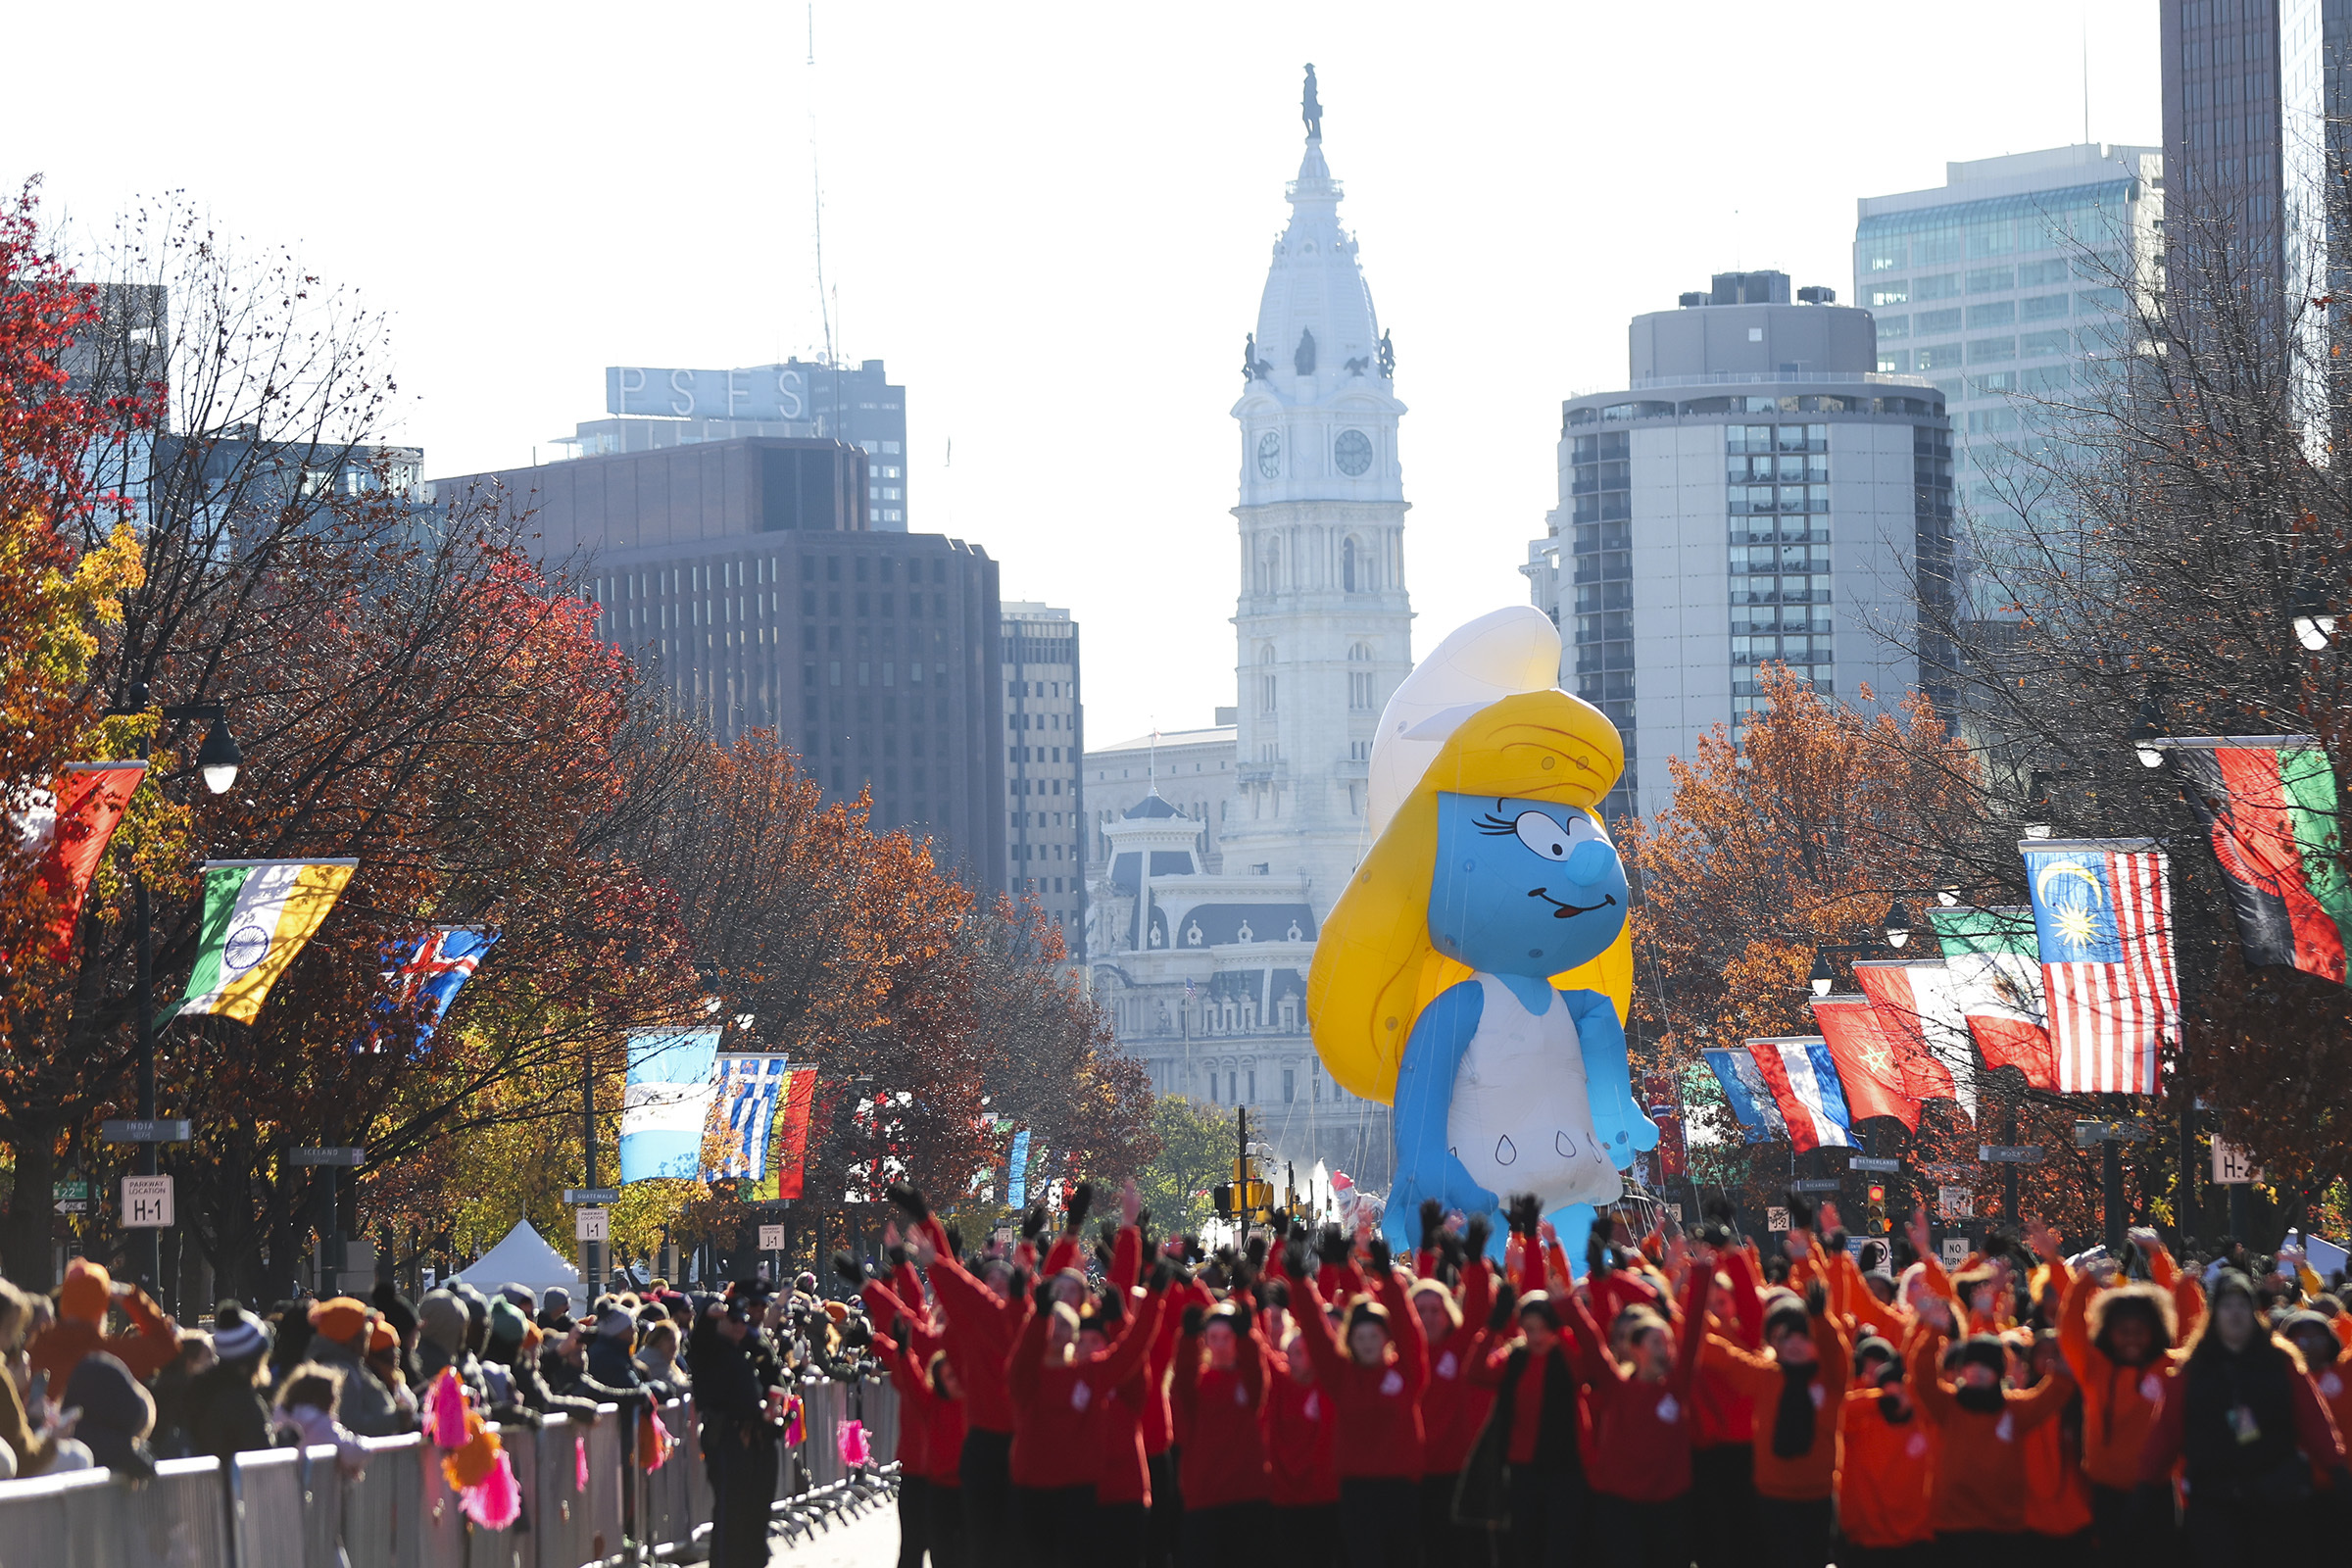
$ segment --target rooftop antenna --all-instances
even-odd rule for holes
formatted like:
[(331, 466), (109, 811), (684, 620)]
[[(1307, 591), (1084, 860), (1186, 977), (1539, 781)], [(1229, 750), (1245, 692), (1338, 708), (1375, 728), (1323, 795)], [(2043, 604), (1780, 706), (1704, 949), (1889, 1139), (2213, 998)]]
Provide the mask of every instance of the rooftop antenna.
[(2085, 12), (2081, 19), (2082, 92), (2083, 115), (2083, 140), (2086, 145), (2091, 142), (2090, 123), (2090, 108), (2087, 60), (2087, 19)]
[(813, 76), (813, 5), (811, 0), (807, 9), (808, 44), (807, 64), (810, 70), (808, 101), (808, 119), (812, 188), (812, 213), (815, 275), (824, 344), (824, 363), (830, 367), (834, 362), (834, 338), (831, 310), (822, 265), (821, 216), (822, 212), (821, 181), (818, 155), (815, 82)]
[(1150, 746), (1148, 752), (1148, 794), (1156, 795), (1155, 769), (1156, 758), (1156, 745), (1160, 734), (1155, 720), (1150, 734)]

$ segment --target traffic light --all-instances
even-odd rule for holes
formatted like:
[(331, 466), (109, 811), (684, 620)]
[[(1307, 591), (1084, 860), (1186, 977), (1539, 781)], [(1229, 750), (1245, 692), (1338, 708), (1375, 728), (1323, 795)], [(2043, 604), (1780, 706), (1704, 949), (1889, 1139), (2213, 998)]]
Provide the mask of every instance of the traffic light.
[(1889, 1230), (1886, 1206), (1886, 1185), (1874, 1182), (1867, 1187), (1867, 1230), (1871, 1236), (1886, 1236)]

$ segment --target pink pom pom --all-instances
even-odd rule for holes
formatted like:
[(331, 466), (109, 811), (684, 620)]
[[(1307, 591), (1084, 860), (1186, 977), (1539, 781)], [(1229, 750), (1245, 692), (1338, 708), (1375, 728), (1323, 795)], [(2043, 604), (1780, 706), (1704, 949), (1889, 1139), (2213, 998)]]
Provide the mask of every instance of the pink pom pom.
[(861, 1421), (852, 1420), (845, 1423), (837, 1435), (840, 1456), (845, 1466), (855, 1468), (869, 1464), (873, 1456)]
[(466, 1515), (480, 1529), (505, 1530), (514, 1525), (520, 1515), (520, 1494), (510, 1456), (501, 1449), (488, 1475), (480, 1484), (461, 1494), (461, 1505)]
[(442, 1449), (452, 1450), (465, 1446), (470, 1436), (466, 1422), (466, 1406), (464, 1391), (452, 1368), (444, 1367), (429, 1389), (424, 1406), (424, 1427), (431, 1441)]
[(584, 1494), (589, 1488), (590, 1475), (588, 1459), (586, 1454), (585, 1440), (584, 1436), (575, 1437), (575, 1491)]
[(788, 1396), (786, 1409), (787, 1413), (784, 1443), (795, 1446), (804, 1442), (806, 1436), (803, 1401), (796, 1396)]

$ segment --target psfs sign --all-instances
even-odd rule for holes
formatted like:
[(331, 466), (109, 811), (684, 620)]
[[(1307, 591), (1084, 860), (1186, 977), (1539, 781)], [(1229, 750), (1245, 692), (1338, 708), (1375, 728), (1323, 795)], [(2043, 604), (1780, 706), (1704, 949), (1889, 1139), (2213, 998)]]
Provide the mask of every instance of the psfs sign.
[(607, 368), (607, 413), (622, 416), (653, 416), (772, 422), (811, 419), (805, 370), (795, 368), (709, 369), (611, 367)]

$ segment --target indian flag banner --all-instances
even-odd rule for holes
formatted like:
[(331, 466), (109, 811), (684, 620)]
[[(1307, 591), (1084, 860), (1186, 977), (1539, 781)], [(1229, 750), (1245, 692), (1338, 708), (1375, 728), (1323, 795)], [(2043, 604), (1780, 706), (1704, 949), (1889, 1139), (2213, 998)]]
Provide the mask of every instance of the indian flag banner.
[(273, 984), (322, 923), (356, 870), (356, 858), (318, 860), (259, 860), (214, 861), (204, 864), (204, 898), (199, 952), (184, 995), (172, 1015), (212, 1013), (252, 1024)]

